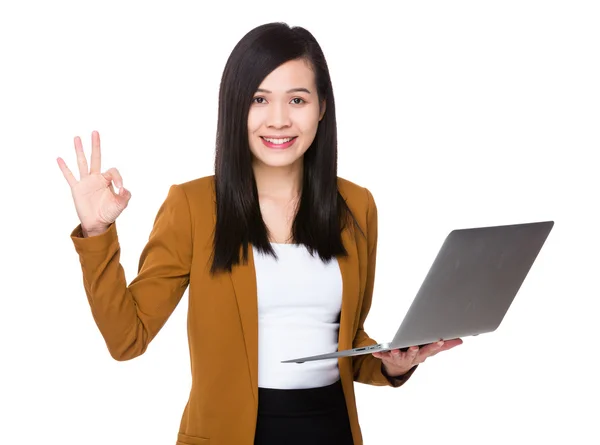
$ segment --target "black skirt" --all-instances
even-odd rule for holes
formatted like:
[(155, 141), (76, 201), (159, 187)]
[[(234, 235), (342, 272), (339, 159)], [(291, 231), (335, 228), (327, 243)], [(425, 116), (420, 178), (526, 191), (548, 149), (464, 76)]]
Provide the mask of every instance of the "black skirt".
[(284, 390), (259, 388), (258, 418), (254, 445), (333, 445), (354, 445), (341, 381), (337, 382), (329, 386), (317, 388)]

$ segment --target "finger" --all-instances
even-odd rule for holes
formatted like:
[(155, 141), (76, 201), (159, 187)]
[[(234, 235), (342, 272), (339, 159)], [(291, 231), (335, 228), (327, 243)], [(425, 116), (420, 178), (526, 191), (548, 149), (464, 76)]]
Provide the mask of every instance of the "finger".
[(420, 352), (420, 348), (417, 346), (412, 346), (407, 350), (405, 354), (408, 361), (409, 359), (412, 364), (415, 360), (416, 360)]
[(448, 350), (460, 345), (463, 343), (462, 339), (452, 339), (454, 340), (449, 340), (445, 341), (443, 346), (442, 346), (438, 352), (440, 352)]
[(79, 170), (80, 175), (80, 179), (84, 177), (88, 176), (88, 167), (86, 158), (84, 153), (82, 144), (81, 139), (77, 136), (74, 140), (75, 148)]
[(390, 349), (390, 351), (386, 351), (376, 352), (372, 354), (377, 358), (384, 360), (388, 360), (392, 358), (392, 352)]
[(431, 343), (426, 345), (421, 348), (421, 354), (426, 357), (432, 356), (434, 354), (438, 352), (444, 346), (444, 342), (442, 341), (437, 341), (439, 342)]
[(92, 131), (92, 148), (91, 157), (90, 174), (96, 173), (100, 173), (101, 163), (100, 139), (98, 131)]
[(115, 186), (120, 189), (123, 187), (123, 181), (121, 175), (117, 169), (115, 168), (111, 168), (104, 173), (101, 175), (108, 181), (114, 183)]
[(464, 342), (463, 341), (461, 338), (455, 338), (457, 339), (447, 340), (445, 341), (445, 345), (449, 347), (450, 348), (460, 345)]
[(412, 364), (418, 356), (419, 348), (416, 346), (412, 346), (414, 347), (409, 348), (405, 351), (398, 349), (391, 350), (387, 358), (397, 365), (410, 363)]
[(389, 358), (391, 351), (382, 351), (378, 352), (374, 352), (373, 355), (378, 358), (382, 359), (385, 358)]
[(75, 186), (76, 185), (78, 181), (77, 180), (71, 171), (67, 166), (64, 160), (61, 157), (57, 158), (57, 162), (64, 176), (68, 183), (71, 188)]
[(427, 345), (427, 349), (426, 353), (429, 358), (441, 352), (446, 351), (455, 347), (463, 343), (462, 339), (453, 339), (451, 340), (444, 340), (446, 341), (441, 340), (438, 342)]
[(424, 360), (427, 358), (432, 357), (436, 355), (440, 352), (443, 351), (446, 346), (446, 345), (445, 341), (441, 340), (440, 341), (433, 343), (427, 345), (422, 348), (421, 347), (422, 351), (421, 354)]
[(436, 348), (432, 350), (432, 351), (429, 356), (432, 357), (443, 351), (448, 349), (447, 344), (445, 341), (441, 341), (437, 343), (436, 344)]
[(117, 198), (122, 209), (126, 208), (131, 197), (131, 193), (126, 189), (122, 187), (118, 191)]

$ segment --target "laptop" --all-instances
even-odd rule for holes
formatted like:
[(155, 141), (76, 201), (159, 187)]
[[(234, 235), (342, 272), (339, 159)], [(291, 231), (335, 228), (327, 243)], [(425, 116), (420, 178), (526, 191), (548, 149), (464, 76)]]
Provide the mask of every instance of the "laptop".
[(295, 363), (368, 354), (395, 349), (406, 349), (412, 346), (421, 346), (442, 340), (449, 340), (493, 332), (498, 328), (517, 294), (554, 225), (553, 221), (527, 223), (452, 230), (442, 245), (392, 341), (370, 346), (287, 360), (281, 363)]

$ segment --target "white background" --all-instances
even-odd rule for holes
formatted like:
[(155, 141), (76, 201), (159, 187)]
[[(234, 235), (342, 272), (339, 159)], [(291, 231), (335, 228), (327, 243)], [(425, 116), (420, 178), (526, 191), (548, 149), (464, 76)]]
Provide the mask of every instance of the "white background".
[(191, 384), (185, 322), (187, 294), (145, 355), (126, 363), (112, 360), (93, 321), (83, 289), (79, 264), (69, 234), (78, 222), (67, 184), (55, 161), (60, 155), (76, 173), (73, 136), (80, 135), (89, 154), (92, 129), (101, 132), (104, 168), (118, 167), (134, 197), (118, 222), (127, 281), (132, 280), (155, 215), (170, 185), (213, 173), (218, 87), (223, 67), (235, 43), (253, 27), (275, 20), (308, 28), (321, 44), (330, 65), (338, 111), (340, 175), (371, 189), (379, 206), (380, 240), (375, 297), (366, 330), (378, 341), (390, 340), (446, 234), (454, 228), (551, 219), (557, 223), (501, 327), (492, 334), (466, 339), (461, 347), (427, 361), (404, 387), (396, 389), (356, 385), (359, 413), (366, 444), (435, 443), (471, 444), (550, 443), (599, 444), (600, 435), (594, 425), (599, 411), (598, 358), (598, 175), (594, 159), (600, 143), (600, 15), (597, 2), (504, 0), (342, 3), (326, 2), (217, 2), (202, 7), (199, 2), (3, 2), (0, 8), (0, 126), (2, 211), (0, 443), (121, 444), (173, 444)]

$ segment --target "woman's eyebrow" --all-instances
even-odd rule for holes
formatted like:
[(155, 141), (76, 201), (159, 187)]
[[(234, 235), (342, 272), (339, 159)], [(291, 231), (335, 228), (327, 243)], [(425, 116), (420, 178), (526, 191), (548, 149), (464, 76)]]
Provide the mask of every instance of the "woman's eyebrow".
[[(288, 93), (286, 94), (297, 92), (304, 92), (308, 94), (312, 94), (311, 93), (308, 89), (300, 87), (296, 88), (293, 88), (285, 92)], [(272, 92), (268, 90), (259, 88), (258, 90), (257, 88), (257, 92), (269, 94), (273, 93)]]

